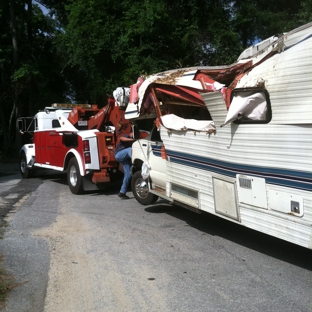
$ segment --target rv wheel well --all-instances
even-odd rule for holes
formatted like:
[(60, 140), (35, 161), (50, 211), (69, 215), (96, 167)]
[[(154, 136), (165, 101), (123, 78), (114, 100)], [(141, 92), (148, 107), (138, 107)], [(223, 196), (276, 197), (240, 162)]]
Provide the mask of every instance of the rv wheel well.
[(143, 162), (141, 159), (137, 159), (133, 161), (135, 162), (133, 164), (134, 170), (134, 172), (141, 170), (141, 169)]

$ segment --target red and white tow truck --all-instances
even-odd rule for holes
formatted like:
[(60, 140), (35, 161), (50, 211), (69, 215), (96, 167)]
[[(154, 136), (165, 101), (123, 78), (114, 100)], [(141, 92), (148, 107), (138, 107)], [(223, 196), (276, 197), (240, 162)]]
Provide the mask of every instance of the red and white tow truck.
[(110, 97), (106, 106), (100, 109), (95, 104), (54, 104), (37, 113), (33, 118), (25, 117), (19, 118), (18, 123), (21, 134), (31, 135), (31, 143), (23, 145), (20, 151), (20, 170), (23, 178), (30, 178), (39, 168), (67, 171), (67, 178), (69, 187), (72, 193), (79, 194), (89, 190), (97, 190), (103, 188), (107, 183), (119, 181), (122, 177), (119, 167), (119, 163), (115, 160), (114, 151), (120, 136), (131, 132), (131, 123), (124, 119), (125, 105)]

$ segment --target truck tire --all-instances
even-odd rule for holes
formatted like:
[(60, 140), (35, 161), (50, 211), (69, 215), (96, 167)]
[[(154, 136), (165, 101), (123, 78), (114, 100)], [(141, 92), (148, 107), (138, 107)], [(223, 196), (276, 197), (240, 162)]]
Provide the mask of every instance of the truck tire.
[(148, 205), (152, 204), (156, 202), (158, 198), (158, 196), (151, 193), (149, 193), (148, 182), (147, 184), (147, 179), (145, 180), (143, 179), (141, 174), (141, 170), (136, 172), (135, 172), (132, 177), (131, 184), (131, 188), (134, 195), (134, 196), (139, 203), (143, 205)]
[(19, 166), (22, 177), (26, 179), (29, 178), (31, 178), (33, 175), (33, 170), (27, 167), (27, 161), (26, 156), (24, 152), (23, 151), (20, 157), (20, 166)]
[(82, 177), (81, 177), (78, 163), (75, 157), (74, 157), (70, 159), (67, 170), (67, 178), (68, 184), (70, 189), (73, 194), (82, 194), (83, 192), (83, 184)]

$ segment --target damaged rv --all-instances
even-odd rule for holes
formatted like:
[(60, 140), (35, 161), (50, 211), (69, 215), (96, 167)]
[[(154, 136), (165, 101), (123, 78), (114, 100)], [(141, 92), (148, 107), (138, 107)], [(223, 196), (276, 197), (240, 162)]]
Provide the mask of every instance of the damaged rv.
[(307, 248), (312, 249), (312, 91), (312, 22), (290, 32), (269, 38), (245, 50), (234, 64), (228, 66), (212, 67), (196, 67), (172, 70), (141, 78), (130, 89), (130, 100), (125, 113), (127, 119), (138, 119), (155, 118), (155, 125), (148, 137), (134, 142), (132, 160), (133, 166), (132, 190), (138, 202), (145, 205), (153, 203), (160, 197), (198, 212), (204, 211), (250, 228)]

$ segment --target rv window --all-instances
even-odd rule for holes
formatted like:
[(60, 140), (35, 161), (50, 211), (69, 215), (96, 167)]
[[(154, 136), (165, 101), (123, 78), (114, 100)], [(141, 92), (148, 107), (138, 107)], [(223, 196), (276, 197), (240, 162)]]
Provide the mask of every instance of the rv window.
[(173, 114), (168, 114), (161, 117), (162, 123), (167, 129), (170, 129), (180, 131), (194, 130), (195, 131), (204, 131), (210, 133), (215, 131), (215, 126), (213, 121), (211, 120), (201, 120), (189, 119), (185, 119)]
[(171, 105), (167, 105), (167, 113), (176, 115), (177, 116), (185, 119), (206, 120), (212, 120), (211, 116), (209, 112), (206, 107), (202, 107), (191, 105), (187, 105), (169, 104)]
[(263, 89), (257, 88), (247, 88), (245, 89), (237, 89), (232, 92), (231, 99), (231, 104), (225, 121), (223, 126), (229, 123), (233, 122), (237, 124), (266, 123), (270, 122), (272, 117), (270, 99), (267, 91)]

